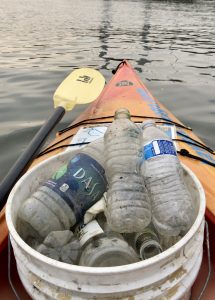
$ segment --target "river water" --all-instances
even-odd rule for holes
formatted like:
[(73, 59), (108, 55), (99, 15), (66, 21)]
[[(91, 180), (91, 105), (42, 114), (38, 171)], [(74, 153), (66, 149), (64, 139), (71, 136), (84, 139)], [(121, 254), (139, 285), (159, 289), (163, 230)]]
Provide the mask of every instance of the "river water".
[[(64, 78), (75, 68), (87, 66), (100, 70), (107, 80), (111, 78), (111, 70), (116, 67), (121, 59), (127, 58), (139, 73), (142, 79), (154, 95), (183, 122), (194, 129), (195, 133), (211, 147), (215, 148), (215, 135), (214, 131), (215, 109), (215, 0), (180, 1), (144, 0), (36, 0), (0, 0), (0, 7), (0, 146), (0, 178), (3, 177), (43, 123), (53, 111), (52, 97), (57, 87)], [(86, 107), (79, 106), (66, 115), (56, 130), (64, 127), (76, 117)]]

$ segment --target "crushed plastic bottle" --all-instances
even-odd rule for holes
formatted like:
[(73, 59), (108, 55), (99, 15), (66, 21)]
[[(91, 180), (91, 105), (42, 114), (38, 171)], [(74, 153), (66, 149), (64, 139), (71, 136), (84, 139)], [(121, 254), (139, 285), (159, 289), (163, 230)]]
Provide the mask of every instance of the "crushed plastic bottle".
[(68, 164), (63, 165), (54, 175), (41, 186), (27, 199), (23, 203), (19, 211), (19, 219), (25, 232), (20, 232), (20, 235), (25, 238), (33, 233), (31, 231), (43, 238), (47, 236), (52, 231), (65, 230), (71, 227), (82, 219), (86, 210), (99, 200), (101, 198), (107, 187), (107, 183), (103, 166), (104, 166), (103, 152), (104, 150), (103, 139), (93, 142), (80, 150), (80, 152), (71, 159)]
[(111, 125), (108, 128), (104, 136), (105, 152), (105, 165), (106, 175), (108, 182), (108, 187), (105, 213), (108, 223), (112, 230), (120, 233), (129, 232), (140, 232), (151, 222), (151, 212), (149, 198), (143, 181), (137, 169), (141, 144), (141, 131), (139, 127), (130, 120), (130, 112), (126, 109), (120, 109), (115, 112), (115, 119)]
[(80, 243), (82, 247), (82, 253), (80, 257), (79, 265), (83, 266), (98, 267), (107, 267), (124, 265), (136, 262), (139, 260), (137, 255), (135, 251), (123, 238), (121, 234), (113, 232), (104, 232), (96, 220), (94, 220), (84, 226), (80, 229), (79, 236)]
[(143, 134), (143, 158), (141, 166), (141, 173), (143, 177), (150, 195), (152, 208), (152, 220), (155, 227), (159, 234), (170, 236), (177, 236), (181, 233), (187, 232), (193, 223), (194, 221), (194, 208), (191, 196), (184, 181), (183, 174), (183, 170), (179, 160), (172, 140), (160, 129), (158, 129), (153, 121), (149, 121), (142, 124)]

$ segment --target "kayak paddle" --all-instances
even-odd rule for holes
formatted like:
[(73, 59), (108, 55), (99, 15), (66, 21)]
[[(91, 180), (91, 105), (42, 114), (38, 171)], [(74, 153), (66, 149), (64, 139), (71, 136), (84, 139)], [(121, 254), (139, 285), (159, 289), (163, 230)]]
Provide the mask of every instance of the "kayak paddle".
[(63, 81), (57, 89), (53, 97), (55, 110), (53, 114), (40, 129), (34, 137), (30, 144), (18, 159), (3, 180), (0, 185), (0, 210), (2, 209), (6, 202), (8, 196), (11, 190), (23, 172), (27, 167), (33, 160), (48, 136), (51, 131), (55, 126), (62, 118), (66, 111), (72, 110), (76, 104), (84, 104), (89, 103), (93, 101), (98, 97), (102, 90), (105, 84), (105, 80), (101, 73), (93, 69), (89, 68), (82, 68), (74, 71)]

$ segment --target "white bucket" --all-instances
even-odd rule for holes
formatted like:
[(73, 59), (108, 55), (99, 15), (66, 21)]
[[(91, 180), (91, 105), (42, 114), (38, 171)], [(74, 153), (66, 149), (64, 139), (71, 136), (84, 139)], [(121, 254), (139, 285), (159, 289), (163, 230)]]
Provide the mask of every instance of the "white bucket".
[(192, 195), (196, 210), (196, 218), (195, 222), (189, 231), (180, 241), (170, 248), (162, 253), (147, 260), (128, 265), (113, 267), (96, 268), (71, 265), (56, 261), (40, 254), (27, 245), (20, 237), (16, 230), (16, 221), (19, 208), (23, 202), (44, 180), (48, 179), (59, 166), (75, 155), (77, 151), (67, 151), (49, 159), (29, 171), (21, 178), (12, 191), (7, 202), (6, 215), (6, 219), (17, 264), (19, 275), (24, 286), (33, 299), (57, 299), (61, 300), (76, 299), (125, 299), (130, 300), (136, 299), (140, 300), (157, 299), (161, 300), (168, 299), (189, 299), (190, 290), (200, 268), (202, 259), (203, 249), (204, 218), (205, 208), (205, 195), (202, 187), (195, 175), (186, 167), (184, 167), (185, 178)]

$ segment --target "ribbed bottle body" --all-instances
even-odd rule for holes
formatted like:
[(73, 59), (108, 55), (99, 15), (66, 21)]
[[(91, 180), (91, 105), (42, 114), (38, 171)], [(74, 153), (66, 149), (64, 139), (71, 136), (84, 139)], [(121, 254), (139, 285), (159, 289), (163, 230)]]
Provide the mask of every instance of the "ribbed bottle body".
[(138, 165), (141, 143), (141, 131), (137, 125), (126, 118), (119, 118), (114, 121), (107, 130), (104, 137), (105, 151), (105, 164), (106, 176), (108, 181), (107, 202), (107, 208), (105, 213), (107, 218), (108, 223), (112, 230), (118, 232), (139, 232), (150, 223), (151, 217), (150, 205), (146, 189), (142, 179), (138, 172)]
[(188, 231), (194, 220), (194, 209), (191, 196), (189, 190), (188, 190), (184, 180), (182, 167), (178, 158), (173, 142), (162, 130), (157, 128), (154, 124), (146, 124), (143, 128), (143, 159), (141, 167), (141, 172), (151, 199), (152, 213), (152, 220), (156, 229), (161, 235), (176, 236), (182, 233), (182, 234)]

